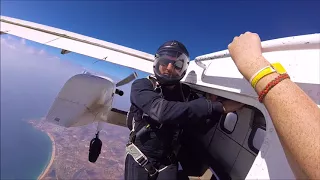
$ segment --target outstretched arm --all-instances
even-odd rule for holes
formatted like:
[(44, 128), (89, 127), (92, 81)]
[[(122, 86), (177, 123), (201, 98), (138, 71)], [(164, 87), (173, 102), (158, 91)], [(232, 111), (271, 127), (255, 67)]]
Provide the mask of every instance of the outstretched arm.
[[(296, 84), (289, 79), (287, 79), (282, 81), (268, 92), (263, 102), (267, 109), (272, 119), (274, 125), (281, 141), (285, 149), (286, 154), (289, 160), (296, 162), (306, 175), (313, 179), (320, 179), (320, 112), (317, 106)], [(232, 58), (240, 71), (248, 81), (253, 74), (262, 68), (269, 65), (269, 62), (262, 56), (261, 49), (261, 40), (257, 34), (247, 32), (239, 37), (235, 37), (232, 43), (228, 47)], [(274, 73), (265, 77), (260, 80), (255, 88), (256, 92), (260, 92), (265, 86), (278, 75)]]
[(191, 120), (206, 119), (210, 118), (213, 114), (213, 112), (223, 112), (223, 105), (219, 102), (212, 102), (204, 98), (200, 98), (189, 102), (184, 102), (168, 101), (163, 98), (157, 93), (153, 91), (153, 87), (151, 83), (148, 79), (138, 79), (132, 83), (131, 92), (131, 96), (130, 98), (132, 103), (141, 109), (153, 119), (157, 121), (162, 124), (167, 123), (180, 123), (189, 119)]

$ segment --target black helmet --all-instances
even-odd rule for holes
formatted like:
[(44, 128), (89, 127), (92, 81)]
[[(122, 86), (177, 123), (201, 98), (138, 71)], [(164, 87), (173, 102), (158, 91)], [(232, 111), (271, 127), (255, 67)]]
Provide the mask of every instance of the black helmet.
[[(177, 83), (185, 76), (189, 63), (190, 59), (189, 57), (189, 53), (186, 48), (181, 42), (174, 40), (170, 41), (168, 41), (159, 47), (155, 55), (155, 59), (153, 68), (155, 75), (157, 79), (160, 83), (162, 85), (172, 85)], [(165, 70), (167, 67), (170, 63), (172, 64), (175, 72), (170, 75), (161, 72), (161, 68), (162, 66)]]

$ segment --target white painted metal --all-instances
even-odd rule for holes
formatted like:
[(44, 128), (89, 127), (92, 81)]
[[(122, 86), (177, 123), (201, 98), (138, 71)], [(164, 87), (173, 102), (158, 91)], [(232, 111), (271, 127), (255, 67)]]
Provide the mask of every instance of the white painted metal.
[(46, 118), (50, 122), (61, 126), (68, 127), (82, 126), (91, 123), (101, 121), (107, 122), (107, 116), (112, 106), (112, 102), (115, 89), (114, 83), (111, 79), (95, 76), (88, 74), (80, 74), (72, 77), (67, 81), (59, 93), (48, 113)]
[[(319, 47), (319, 39), (320, 34), (315, 33), (317, 34), (312, 34), (296, 36), (275, 39), (264, 41), (261, 44), (263, 53), (278, 51), (292, 50), (311, 49), (315, 48), (318, 49)], [(197, 62), (198, 61), (203, 61), (210, 60), (219, 59), (227, 57), (231, 57), (228, 50), (222, 50), (224, 51), (220, 51), (196, 57)]]
[(0, 27), (2, 32), (20, 37), (43, 44), (50, 46), (77, 53), (102, 60), (128, 67), (149, 73), (153, 73), (153, 55), (129, 48), (108, 42), (96, 39), (82, 35), (59, 29), (35, 23), (17, 19), (3, 16), (1, 16), (1, 22)]
[[(315, 34), (311, 35), (305, 36), (312, 43), (308, 43), (305, 41), (297, 41), (302, 43), (298, 46), (296, 41), (293, 41), (294, 46), (290, 44), (286, 46), (281, 46), (276, 49), (268, 46), (268, 52), (262, 53), (271, 63), (276, 62), (280, 62), (286, 69), (291, 77), (291, 80), (295, 82), (313, 99), (316, 104), (320, 104), (320, 90), (319, 86), (320, 82), (320, 76), (319, 72), (320, 62), (320, 34)], [(206, 67), (206, 70), (196, 64), (196, 60), (191, 62), (186, 77), (181, 81), (183, 81), (201, 86), (208, 87), (220, 90), (237, 93), (257, 99), (257, 94), (247, 81), (243, 77), (230, 57), (216, 58), (219, 57), (224, 53), (213, 54), (202, 56), (202, 59), (210, 57), (212, 57), (216, 59), (211, 60), (201, 61)], [(297, 38), (283, 38), (284, 43), (290, 41), (287, 39), (297, 39), (301, 40), (302, 37)], [(274, 51), (269, 50), (271, 49), (275, 49)], [(281, 40), (274, 40), (278, 42)], [(273, 44), (269, 41), (270, 44)]]

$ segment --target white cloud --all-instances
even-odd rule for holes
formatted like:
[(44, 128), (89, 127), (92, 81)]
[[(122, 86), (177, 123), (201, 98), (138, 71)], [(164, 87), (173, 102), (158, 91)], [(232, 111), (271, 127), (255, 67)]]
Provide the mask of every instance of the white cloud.
[(16, 50), (16, 46), (13, 44), (11, 44), (7, 41), (9, 41), (13, 38), (9, 38), (9, 37), (8, 35), (8, 39), (6, 39), (2, 37), (1, 38), (1, 46), (4, 46), (14, 50), (15, 48)]
[(29, 54), (34, 54), (45, 55), (46, 53), (43, 49), (39, 50), (32, 46), (27, 45), (25, 39), (20, 39), (15, 38), (10, 35), (6, 35), (6, 39), (5, 37), (1, 37), (1, 46), (5, 48), (7, 47), (13, 50), (17, 50), (14, 52), (10, 52), (13, 53), (23, 53), (25, 52)]
[(2, 37), (1, 38), (1, 44), (6, 43), (6, 39)]
[(22, 45), (26, 45), (26, 40), (25, 39), (21, 39), (20, 42)]
[(42, 49), (37, 53), (40, 55), (44, 55), (46, 52)]
[(37, 52), (33, 49), (35, 48), (30, 47), (29, 46), (26, 50), (27, 53), (31, 54), (35, 54)]
[(43, 108), (47, 110), (60, 90), (68, 79), (74, 75), (82, 72), (85, 69), (80, 66), (63, 61), (59, 58), (35, 47), (29, 45), (20, 39), (9, 36), (1, 37), (1, 93), (2, 97), (11, 97), (18, 101), (16, 104), (25, 104), (21, 101), (26, 101), (25, 105), (32, 102), (31, 107)]

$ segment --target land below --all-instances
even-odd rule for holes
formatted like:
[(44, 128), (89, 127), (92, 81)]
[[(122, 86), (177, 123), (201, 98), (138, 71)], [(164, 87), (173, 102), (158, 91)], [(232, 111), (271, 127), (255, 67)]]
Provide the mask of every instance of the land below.
[(88, 161), (89, 146), (91, 139), (95, 137), (97, 126), (97, 124), (93, 124), (81, 127), (65, 128), (47, 122), (43, 119), (39, 120), (31, 120), (29, 121), (35, 128), (47, 133), (53, 143), (53, 154), (47, 167), (39, 177), (41, 179), (113, 179), (111, 180), (119, 179), (123, 179), (124, 171), (125, 147), (128, 137), (129, 129), (109, 124), (105, 124), (99, 136), (103, 144), (99, 158), (94, 164)]

